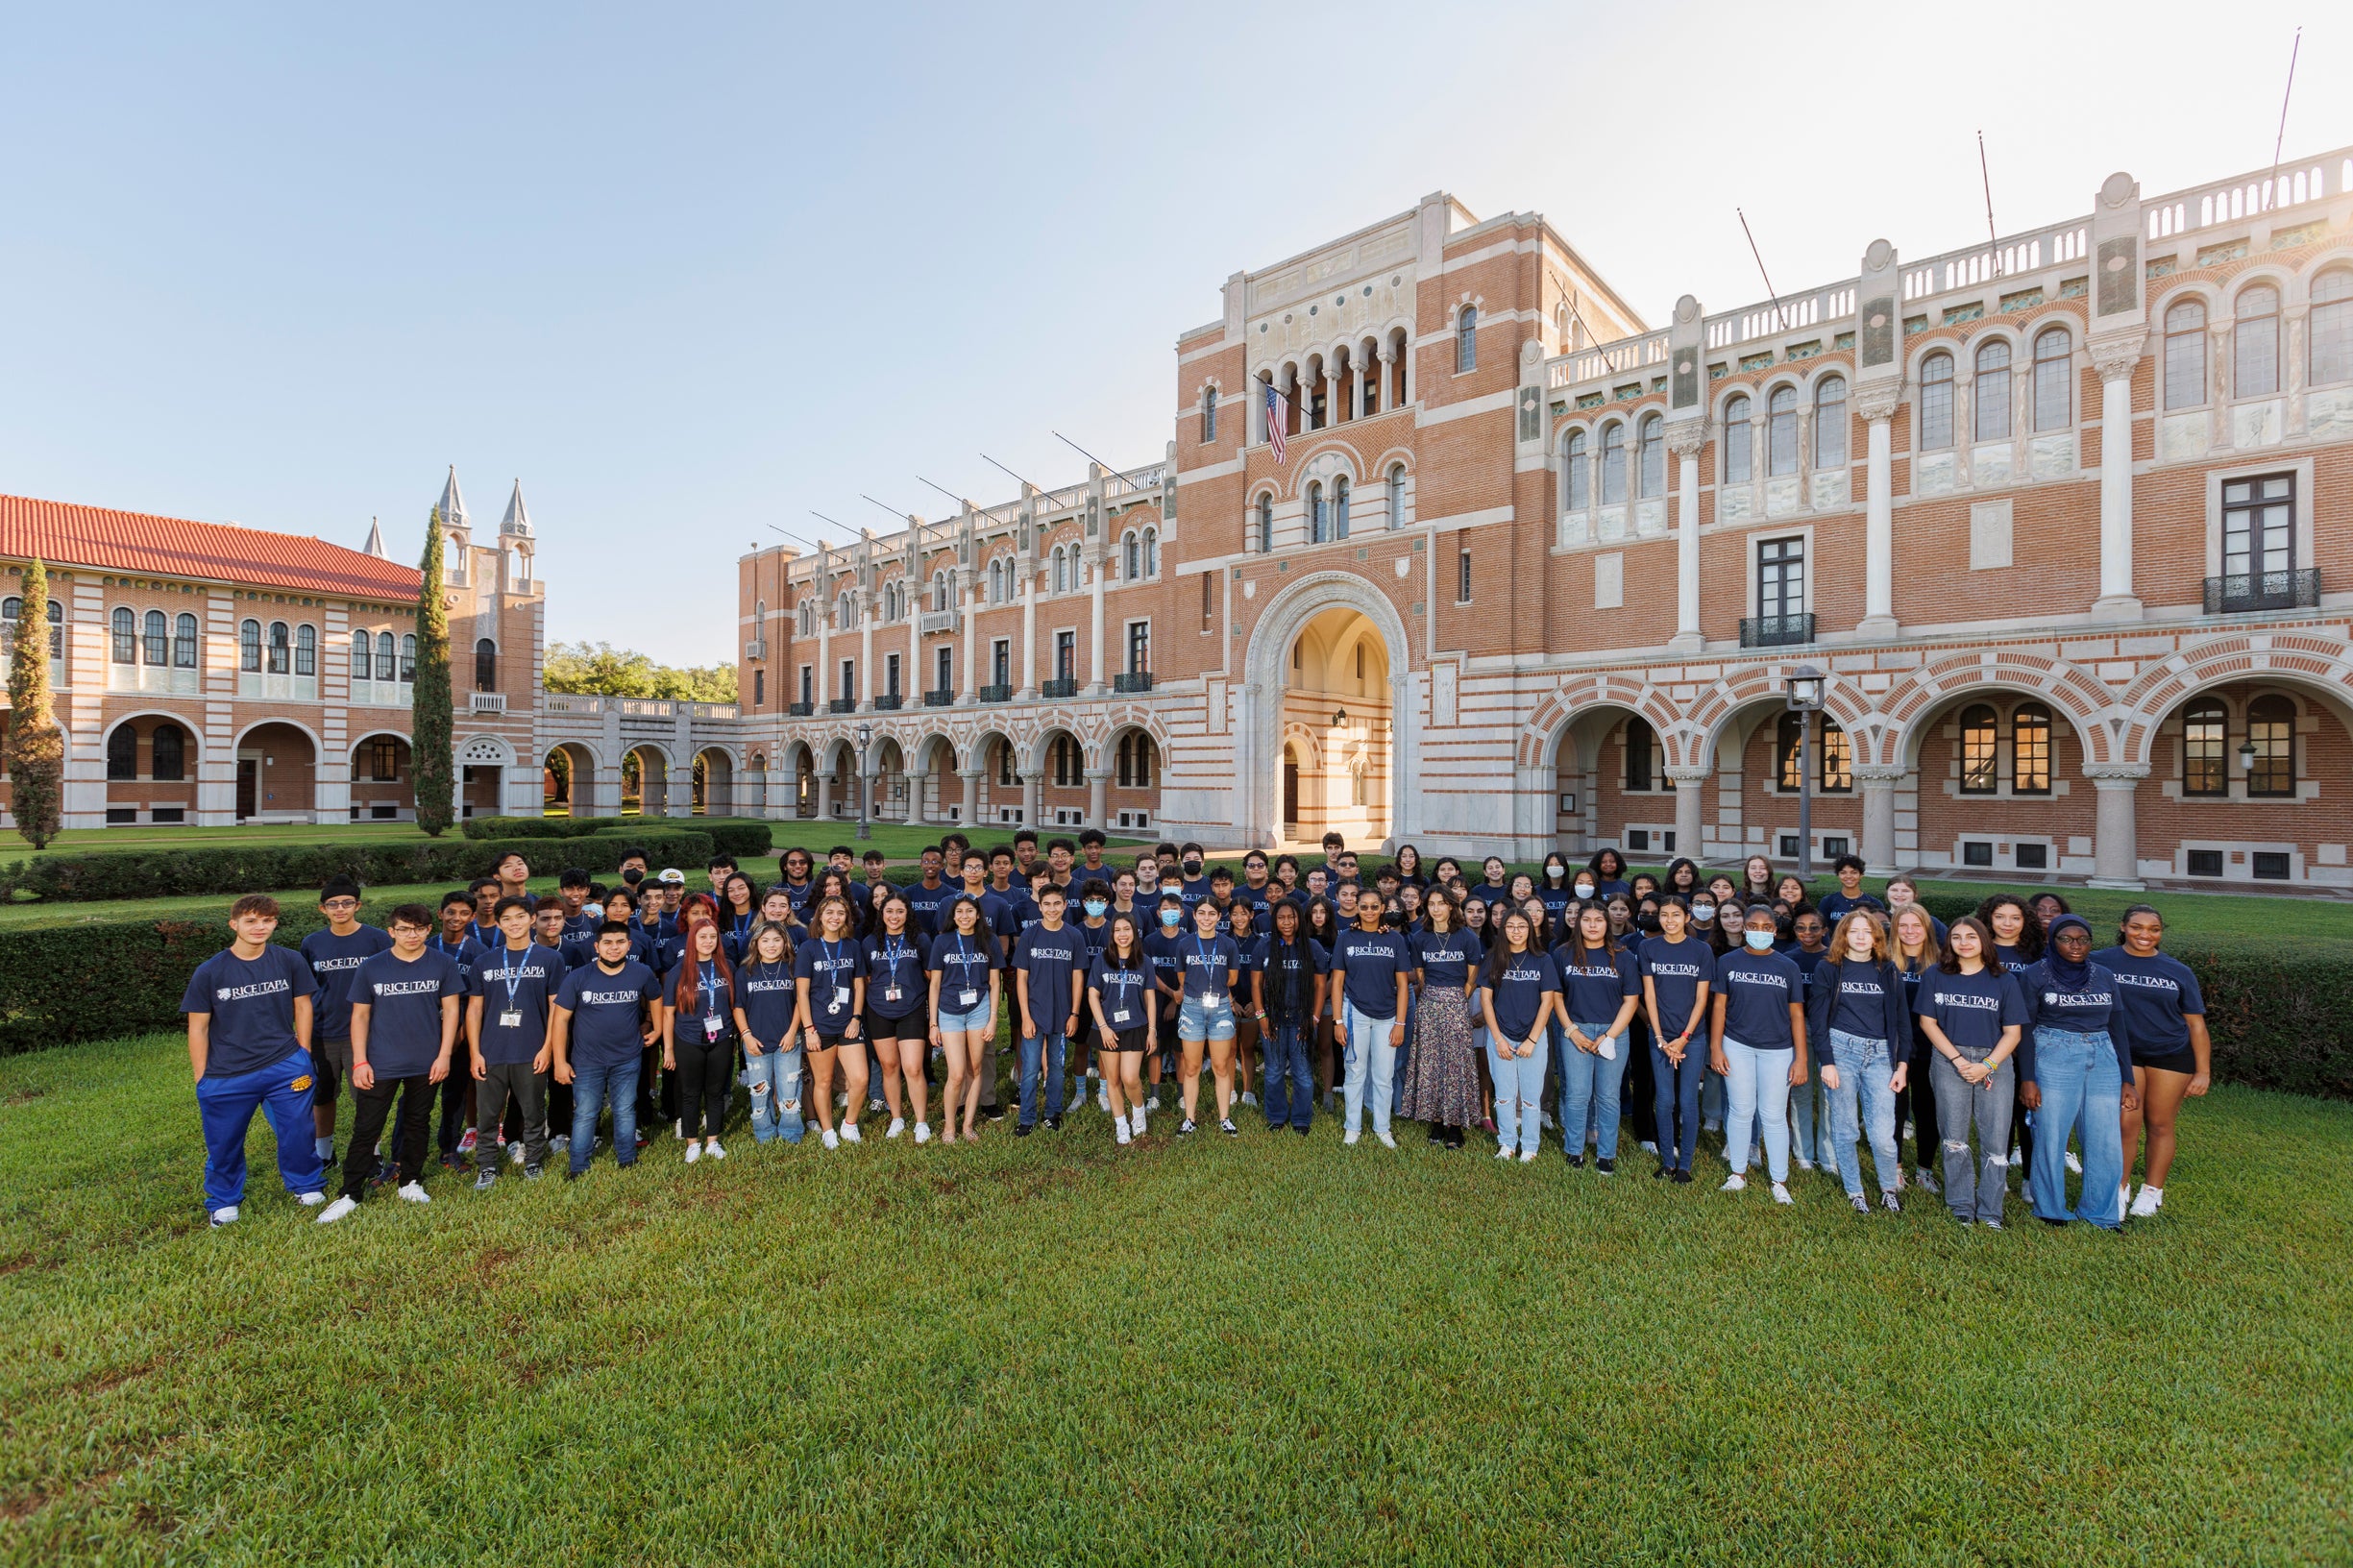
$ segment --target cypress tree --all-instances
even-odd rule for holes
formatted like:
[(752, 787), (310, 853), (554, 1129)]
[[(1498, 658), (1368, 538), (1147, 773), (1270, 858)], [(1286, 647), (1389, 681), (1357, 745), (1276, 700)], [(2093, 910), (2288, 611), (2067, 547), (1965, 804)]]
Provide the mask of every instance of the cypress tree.
[(452, 698), (441, 512), (436, 507), (431, 513), (421, 570), (416, 676), (413, 690), (411, 769), (417, 821), (428, 835), (438, 836), (451, 825), (453, 816), (454, 785)]
[(12, 785), (11, 810), (20, 834), (37, 848), (44, 847), (61, 830), (64, 747), (62, 734), (53, 716), (48, 664), (49, 600), (44, 562), (36, 557), (26, 571), (15, 649), (8, 686), (12, 708), (4, 756)]

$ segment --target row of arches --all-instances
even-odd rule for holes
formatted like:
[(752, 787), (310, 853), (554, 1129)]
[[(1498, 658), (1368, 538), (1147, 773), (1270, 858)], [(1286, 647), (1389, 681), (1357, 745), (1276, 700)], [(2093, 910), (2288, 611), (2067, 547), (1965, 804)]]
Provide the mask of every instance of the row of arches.
[[(1400, 325), (1272, 365), (1257, 374), (1258, 398), (1252, 412), (1251, 443), (1268, 439), (1265, 388), (1278, 394), (1277, 409), (1286, 437), (1313, 432), (1402, 406), (1409, 402), (1409, 330)], [(1205, 388), (1204, 426), (1212, 429), (1214, 388)], [(1465, 307), (1475, 340), (1476, 309)]]

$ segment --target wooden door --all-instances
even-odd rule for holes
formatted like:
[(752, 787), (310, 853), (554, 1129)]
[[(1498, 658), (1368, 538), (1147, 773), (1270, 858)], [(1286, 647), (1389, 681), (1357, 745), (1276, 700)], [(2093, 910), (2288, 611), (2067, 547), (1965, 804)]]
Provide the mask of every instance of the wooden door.
[(254, 759), (239, 759), (237, 766), (235, 815), (240, 821), (257, 815), (257, 805), (259, 761)]

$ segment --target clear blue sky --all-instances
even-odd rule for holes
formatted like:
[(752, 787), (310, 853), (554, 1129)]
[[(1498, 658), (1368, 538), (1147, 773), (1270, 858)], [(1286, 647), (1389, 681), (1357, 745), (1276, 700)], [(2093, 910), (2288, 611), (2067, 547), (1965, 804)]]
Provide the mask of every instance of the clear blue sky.
[(891, 523), (859, 493), (936, 518), (952, 509), (918, 474), (987, 502), (1011, 493), (981, 451), (1049, 485), (1081, 472), (1056, 428), (1118, 464), (1152, 459), (1171, 432), (1174, 334), (1217, 316), (1220, 282), (1451, 188), (1477, 213), (1540, 209), (1654, 323), (1686, 289), (1718, 309), (1763, 296), (1732, 210), (1744, 206), (1781, 290), (1847, 274), (1875, 234), (1923, 257), (1984, 233), (1973, 131), (1984, 128), (2003, 231), (2083, 211), (2109, 170), (2128, 167), (2152, 193), (2268, 162), (2293, 24), (2306, 23), (2288, 153), (2353, 140), (2353, 17), (2250, 2), (2100, 12), (2090, 7), (1392, 6), (856, 8), (17, 6), (9, 21), (9, 133), (0, 145), (0, 490), (359, 541), (380, 514), (397, 554), (412, 555), (447, 463), (456, 463), (478, 527), (492, 528), (519, 474), (538, 526), (553, 637), (601, 637), (677, 661), (728, 657), (733, 556), (756, 538)]

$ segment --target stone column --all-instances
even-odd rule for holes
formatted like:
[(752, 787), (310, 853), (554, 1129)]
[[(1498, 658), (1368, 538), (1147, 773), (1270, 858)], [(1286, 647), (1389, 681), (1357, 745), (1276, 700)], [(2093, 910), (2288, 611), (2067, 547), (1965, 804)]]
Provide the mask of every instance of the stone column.
[(861, 707), (871, 712), (879, 688), (876, 674), (873, 643), (877, 602), (875, 597), (869, 591), (861, 590), (857, 599), (861, 636), (860, 660), (860, 688)]
[(2133, 427), (2131, 378), (2142, 355), (2145, 331), (2136, 326), (2129, 333), (2093, 340), (2089, 346), (2102, 387), (2102, 453), (2100, 468), (2100, 593), (2091, 610), (2096, 621), (2138, 621), (2144, 608), (2134, 593), (2133, 553), (2134, 545), (2132, 452)]
[(1670, 766), (1664, 770), (1676, 792), (1675, 817), (1677, 844), (1673, 854), (1701, 861), (1704, 831), (1703, 788), (1712, 769), (1695, 766)]
[(1337, 374), (1328, 359), (1325, 366), (1326, 411), (1322, 428), (1329, 429), (1338, 423), (1338, 400), (1341, 394), (1341, 385)]
[(832, 817), (833, 797), (833, 775), (831, 772), (821, 770), (816, 775), (817, 784), (816, 795), (816, 816), (818, 821), (830, 821)]
[(2136, 796), (2139, 784), (2151, 771), (2146, 764), (2107, 763), (2087, 765), (2085, 771), (2094, 782), (2096, 794), (2096, 869), (2090, 886), (2138, 890), (2145, 885), (2138, 874)]
[(1043, 813), (1043, 786), (1042, 772), (1034, 768), (1023, 776), (1023, 822), (1034, 829), (1039, 826)]
[(1020, 583), (1022, 655), (1021, 680), (1017, 695), (1024, 701), (1037, 696), (1035, 634), (1036, 590), (1034, 563), (1026, 557), (1021, 560), (1021, 578)]
[(959, 769), (957, 773), (963, 784), (961, 817), (961, 825), (969, 830), (977, 821), (979, 810), (979, 789), (984, 770), (974, 769)]
[(962, 689), (957, 698), (957, 706), (977, 705), (977, 654), (979, 600), (977, 590), (977, 574), (972, 568), (959, 567), (959, 597), (964, 608), (964, 675)]
[(1089, 790), (1088, 825), (1103, 831), (1109, 832), (1108, 785), (1114, 773), (1109, 769), (1090, 769), (1085, 772)]
[(1391, 391), (1392, 370), (1394, 355), (1390, 346), (1385, 339), (1377, 349), (1378, 374), (1378, 391), (1373, 411), (1378, 412), (1394, 405), (1395, 402)]
[(1090, 676), (1084, 695), (1092, 698), (1104, 696), (1110, 685), (1105, 674), (1106, 603), (1105, 600), (1107, 556), (1103, 544), (1098, 540), (1092, 559), (1088, 562), (1091, 578), (1091, 619)]
[(1877, 764), (1854, 766), (1852, 773), (1862, 800), (1861, 856), (1874, 872), (1884, 873), (1895, 868), (1897, 857), (1895, 835), (1895, 794), (1898, 786), (1907, 774), (1907, 769), (1898, 765)]
[(1858, 635), (1873, 638), (1893, 638), (1899, 629), (1892, 604), (1893, 558), (1892, 496), (1892, 417), (1900, 400), (1901, 380), (1889, 380), (1856, 387), (1855, 409), (1867, 420), (1866, 509), (1866, 611), (1857, 628)]
[(1700, 615), (1701, 554), (1700, 538), (1700, 455), (1708, 432), (1704, 418), (1671, 425), (1667, 432), (1668, 447), (1678, 459), (1678, 598), (1676, 630), (1668, 645), (1677, 652), (1698, 652), (1703, 645)]

